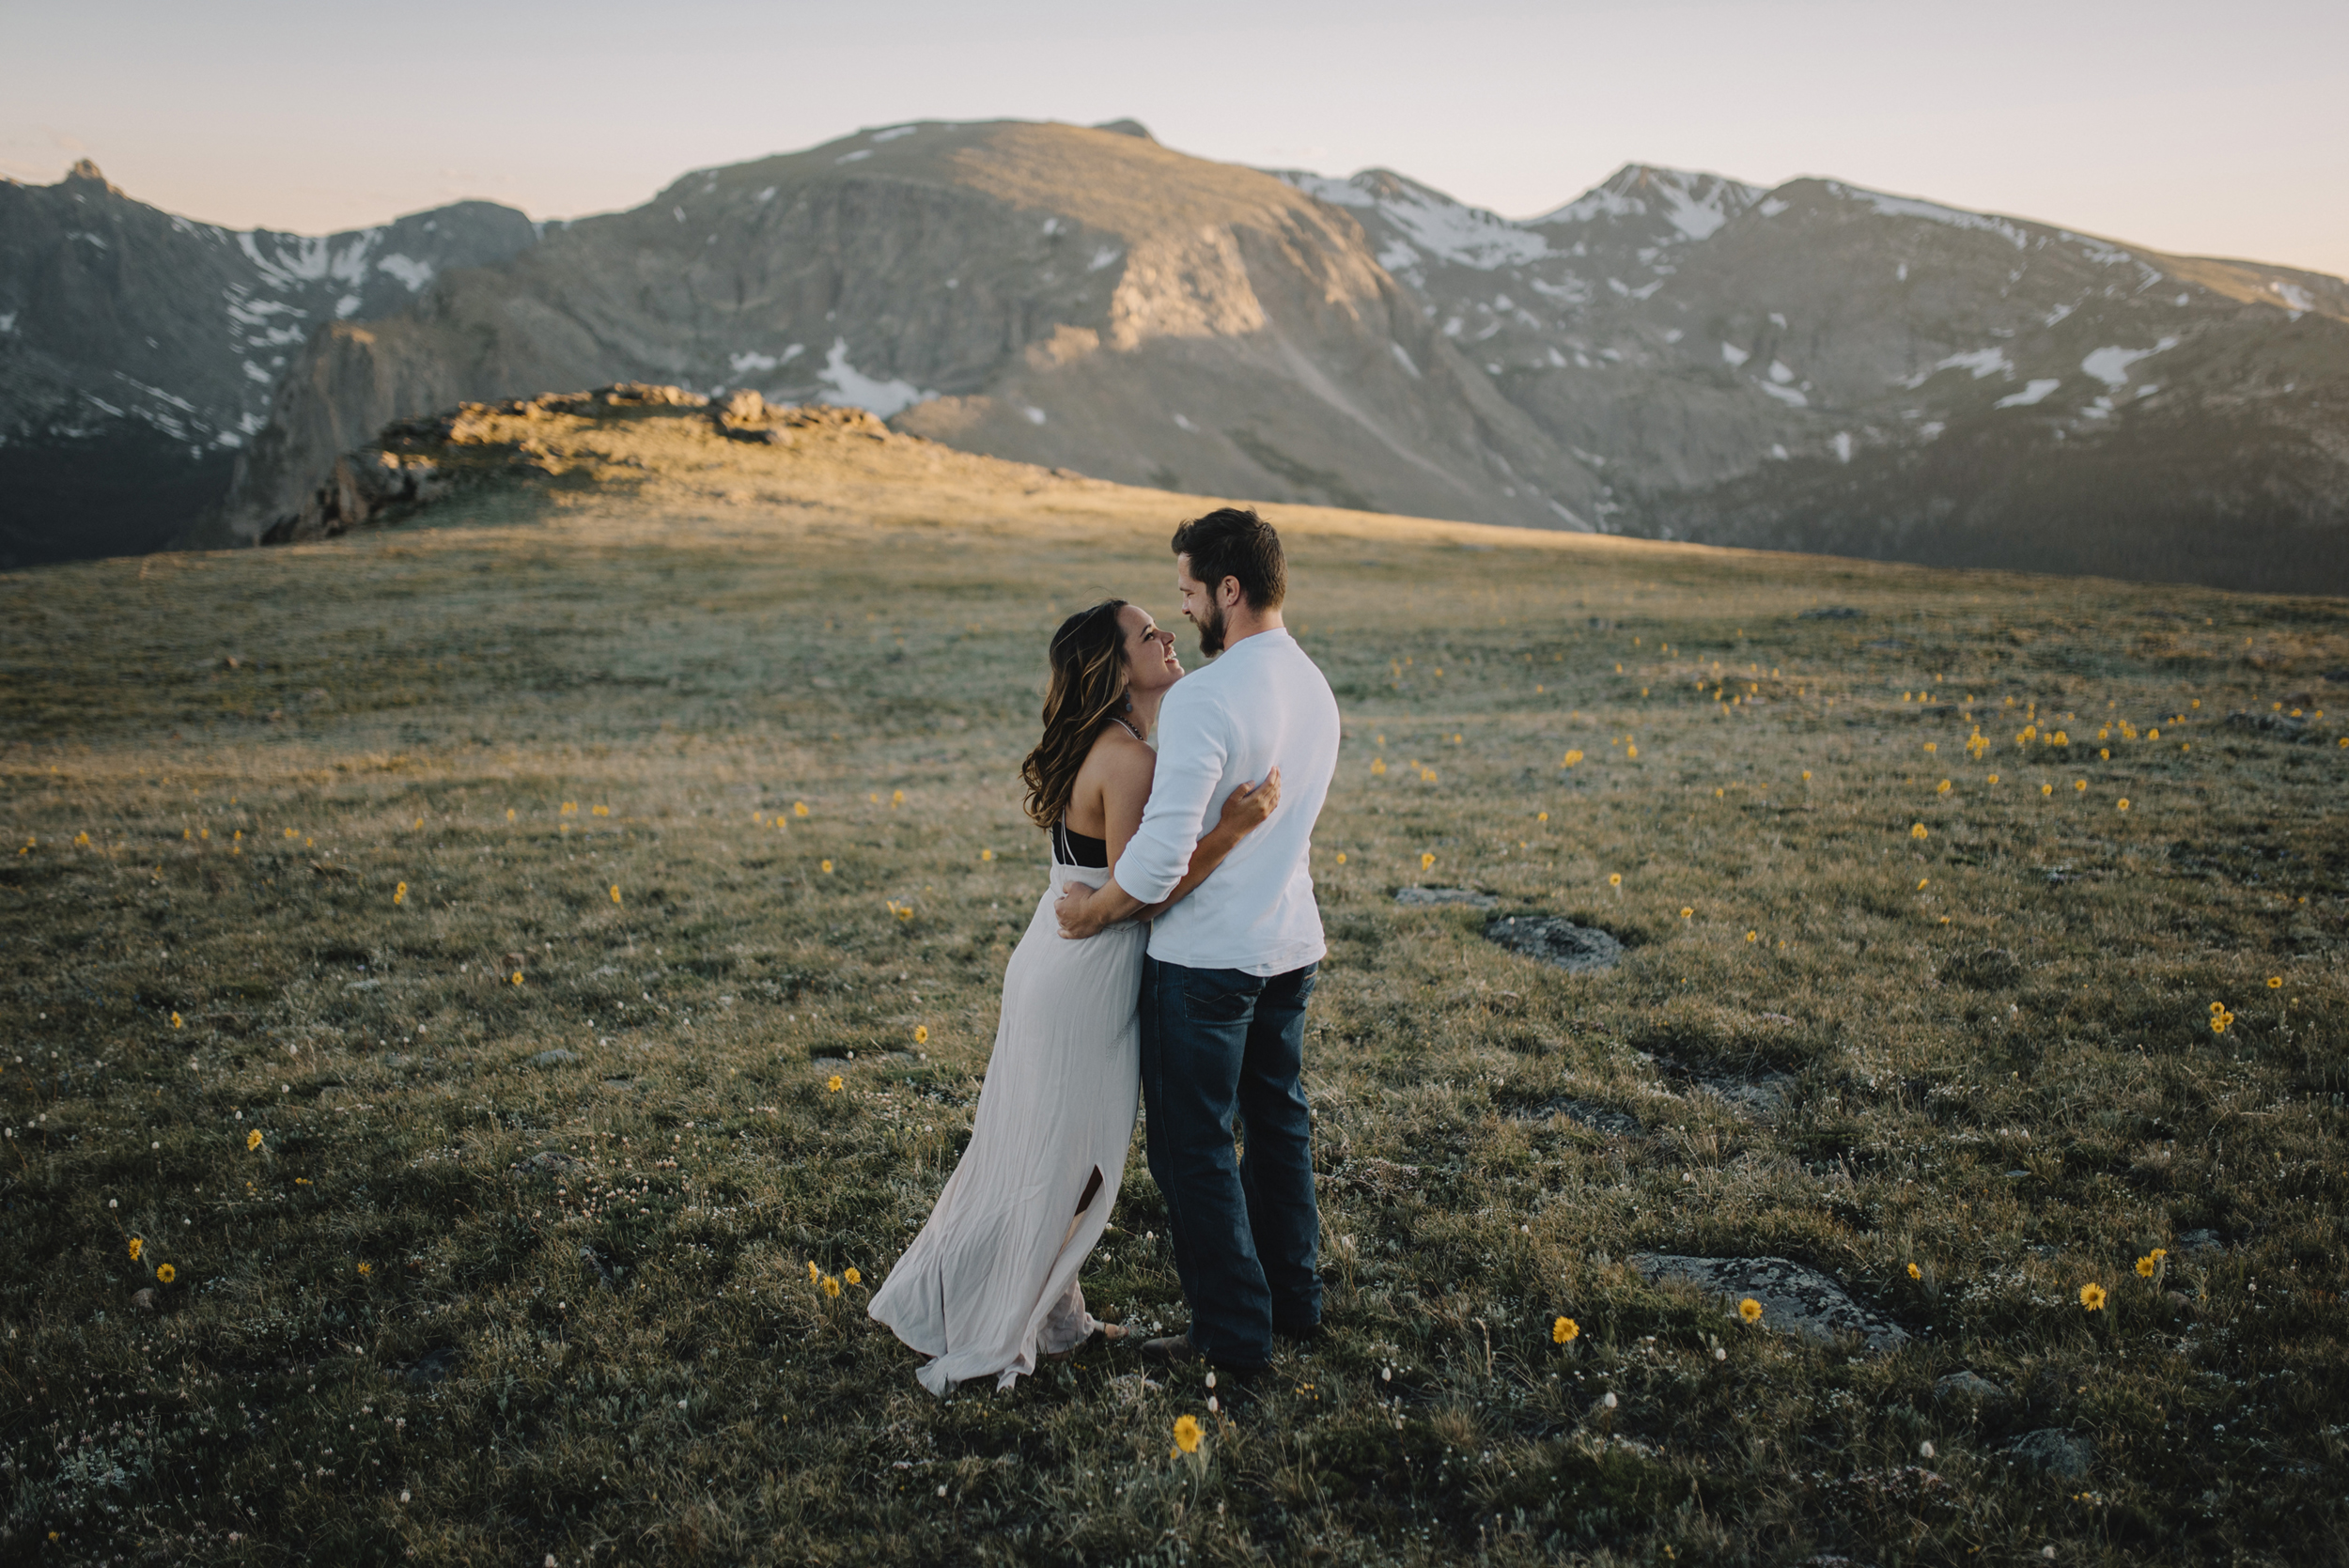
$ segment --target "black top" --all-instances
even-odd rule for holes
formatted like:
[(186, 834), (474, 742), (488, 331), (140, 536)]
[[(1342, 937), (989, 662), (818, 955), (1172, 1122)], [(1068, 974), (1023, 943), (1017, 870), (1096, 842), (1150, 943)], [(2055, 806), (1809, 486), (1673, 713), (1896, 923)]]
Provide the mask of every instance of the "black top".
[(1083, 868), (1106, 869), (1109, 863), (1105, 838), (1074, 833), (1067, 829), (1065, 818), (1053, 828), (1053, 847), (1055, 862)]

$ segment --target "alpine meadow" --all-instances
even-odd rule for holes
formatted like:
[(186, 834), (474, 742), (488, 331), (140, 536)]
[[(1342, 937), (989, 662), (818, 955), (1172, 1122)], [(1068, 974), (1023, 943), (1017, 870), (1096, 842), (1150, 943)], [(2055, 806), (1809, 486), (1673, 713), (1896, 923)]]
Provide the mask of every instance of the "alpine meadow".
[[(1252, 1405), (1097, 1343), (998, 1395), (983, 1382), (934, 1400), (864, 1308), (955, 1166), (988, 1060), (1003, 966), (1045, 884), (1046, 845), (1019, 809), (1053, 625), (1109, 594), (1176, 624), (1169, 533), (1214, 503), (948, 449), (851, 411), (776, 410), (646, 388), (470, 408), (394, 427), (383, 467), (427, 474), (338, 537), (27, 568), (0, 576), (0, 766), (12, 840), (0, 862), (0, 1193), (10, 1244), (0, 1256), (0, 1555), (23, 1563), (2308, 1563), (2338, 1560), (2349, 1520), (2343, 1210), (2349, 613), (2340, 600), (1800, 557), (1280, 505), (1294, 630), (1337, 691), (1346, 740), (1311, 863), (1331, 946), (1308, 1020), (1328, 1326)], [(1112, 1227), (1083, 1278), (1095, 1312), (1144, 1331), (1183, 1323), (1161, 1203), (1135, 1144)]]

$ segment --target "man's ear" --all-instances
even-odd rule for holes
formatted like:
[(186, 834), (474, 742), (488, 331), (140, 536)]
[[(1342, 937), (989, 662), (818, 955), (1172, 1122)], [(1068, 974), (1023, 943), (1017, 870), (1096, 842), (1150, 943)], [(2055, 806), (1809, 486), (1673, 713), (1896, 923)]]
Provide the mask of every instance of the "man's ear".
[(1217, 585), (1217, 602), (1227, 612), (1241, 607), (1246, 598), (1237, 576), (1227, 576)]

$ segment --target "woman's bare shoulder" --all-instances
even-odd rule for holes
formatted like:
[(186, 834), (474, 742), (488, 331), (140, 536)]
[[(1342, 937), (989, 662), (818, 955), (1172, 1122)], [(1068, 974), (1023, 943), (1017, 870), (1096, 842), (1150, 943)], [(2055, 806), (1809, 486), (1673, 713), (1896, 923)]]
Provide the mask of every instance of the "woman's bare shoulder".
[(1146, 787), (1154, 775), (1156, 753), (1119, 725), (1112, 724), (1096, 739), (1081, 770), (1081, 777), (1089, 775), (1105, 786), (1113, 784)]

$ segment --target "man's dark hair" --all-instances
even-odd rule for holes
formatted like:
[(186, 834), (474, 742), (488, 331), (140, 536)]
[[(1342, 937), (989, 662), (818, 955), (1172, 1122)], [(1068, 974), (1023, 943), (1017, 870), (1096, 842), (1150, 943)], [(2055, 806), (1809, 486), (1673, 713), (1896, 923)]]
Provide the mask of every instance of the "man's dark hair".
[(1224, 578), (1237, 579), (1242, 597), (1251, 608), (1259, 613), (1279, 609), (1285, 598), (1285, 561), (1277, 532), (1252, 509), (1226, 507), (1182, 523), (1174, 534), (1172, 547), (1175, 554), (1189, 556), (1190, 576), (1214, 594)]

